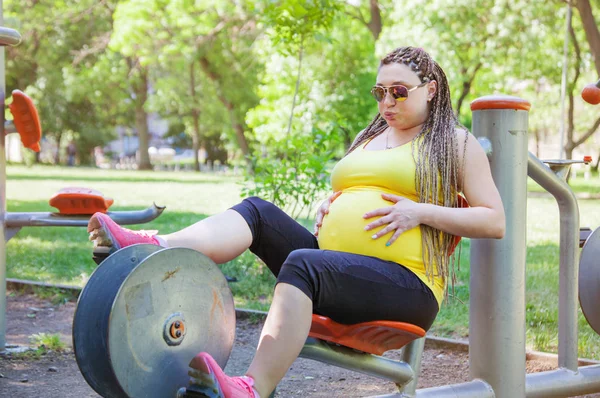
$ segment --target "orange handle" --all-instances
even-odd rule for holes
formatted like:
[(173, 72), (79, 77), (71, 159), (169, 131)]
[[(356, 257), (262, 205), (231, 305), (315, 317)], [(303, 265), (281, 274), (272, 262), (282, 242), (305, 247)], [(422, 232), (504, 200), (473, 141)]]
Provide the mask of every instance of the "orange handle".
[(39, 143), (41, 136), (41, 125), (36, 107), (30, 97), (28, 96), (20, 90), (14, 90), (12, 93), (12, 103), (8, 106), (13, 116), (16, 129), (20, 135), (22, 142), (24, 146), (37, 152), (41, 150)]
[(596, 83), (591, 83), (585, 86), (583, 90), (581, 95), (584, 100), (592, 105), (596, 105), (600, 103), (600, 80)]

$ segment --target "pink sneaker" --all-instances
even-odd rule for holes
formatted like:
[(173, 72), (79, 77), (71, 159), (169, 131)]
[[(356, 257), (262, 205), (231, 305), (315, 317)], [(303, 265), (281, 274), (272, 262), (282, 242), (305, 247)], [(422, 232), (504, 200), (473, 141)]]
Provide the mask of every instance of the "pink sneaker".
[(253, 388), (254, 380), (250, 377), (246, 376), (236, 377), (231, 377), (226, 375), (214, 359), (207, 352), (202, 352), (195, 356), (190, 363), (190, 369), (188, 373), (191, 377), (191, 385), (188, 389), (190, 396), (195, 396), (214, 398), (260, 398)]
[(94, 242), (94, 247), (93, 252), (95, 256), (101, 257), (105, 257), (109, 254), (119, 249), (135, 244), (145, 243), (146, 244), (160, 245), (158, 241), (155, 237), (158, 231), (133, 231), (122, 227), (117, 224), (107, 215), (103, 213), (97, 212), (90, 219), (88, 225), (89, 240)]

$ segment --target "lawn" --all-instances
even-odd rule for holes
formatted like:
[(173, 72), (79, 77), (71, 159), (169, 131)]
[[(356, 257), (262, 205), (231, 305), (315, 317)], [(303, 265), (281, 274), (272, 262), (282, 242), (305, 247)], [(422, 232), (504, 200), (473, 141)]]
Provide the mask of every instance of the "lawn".
[[(139, 228), (157, 229), (164, 233), (172, 232), (193, 222), (226, 209), (240, 200), (241, 179), (237, 177), (191, 173), (118, 171), (77, 168), (9, 166), (7, 186), (8, 210), (16, 212), (27, 211), (52, 211), (47, 200), (61, 188), (68, 186), (85, 186), (94, 188), (115, 199), (112, 210), (144, 209), (153, 202), (167, 206), (166, 212), (156, 220)], [(553, 199), (537, 195), (528, 199), (527, 249), (527, 345), (532, 349), (553, 352), (557, 351), (558, 263), (558, 207)], [(96, 266), (90, 255), (91, 246), (84, 228), (25, 228), (7, 244), (8, 277), (83, 286)], [(237, 307), (267, 310), (270, 301), (274, 279), (266, 268), (247, 253), (232, 262), (222, 265), (224, 273), (238, 278), (239, 282), (231, 284)], [(459, 338), (468, 337), (469, 269), (469, 239), (464, 239), (459, 277), (451, 297), (444, 305), (432, 329), (435, 335)], [(600, 340), (580, 313), (579, 352), (580, 357), (600, 359)], [(596, 229), (600, 224), (600, 200), (588, 199), (580, 201), (581, 225)], [(572, 183), (577, 192), (597, 194), (600, 190), (600, 179), (595, 175), (591, 180), (576, 179)], [(307, 225), (311, 220), (299, 220)], [(533, 183), (532, 190), (538, 190)]]

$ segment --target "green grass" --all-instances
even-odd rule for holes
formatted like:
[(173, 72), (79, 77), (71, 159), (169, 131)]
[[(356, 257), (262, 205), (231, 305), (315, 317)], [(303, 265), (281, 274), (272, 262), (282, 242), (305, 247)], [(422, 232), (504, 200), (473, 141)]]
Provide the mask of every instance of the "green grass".
[[(97, 189), (117, 200), (110, 210), (124, 210), (145, 208), (153, 202), (168, 207), (159, 218), (138, 228), (161, 230), (162, 234), (175, 231), (203, 218), (226, 209), (240, 200), (241, 178), (200, 173), (144, 172), (52, 167), (27, 167), (9, 166), (7, 187), (8, 211), (53, 211), (46, 201), (57, 191), (66, 186), (86, 186)], [(528, 199), (527, 231), (527, 348), (556, 353), (557, 343), (558, 271), (558, 244), (559, 230), (558, 207), (552, 198), (535, 196)], [(90, 255), (91, 246), (84, 228), (25, 228), (7, 244), (8, 277), (83, 286), (96, 266)], [(226, 275), (238, 277), (239, 282), (231, 284), (236, 306), (264, 310), (268, 309), (275, 280), (266, 267), (248, 252), (221, 267)], [(469, 239), (463, 239), (462, 255), (458, 280), (431, 331), (436, 335), (457, 338), (468, 338), (469, 313)], [(579, 317), (579, 356), (600, 359), (600, 338), (588, 325), (580, 312)], [(596, 229), (600, 224), (600, 200), (580, 200), (581, 225)], [(570, 181), (578, 193), (600, 193), (600, 179), (595, 175), (591, 180), (577, 179)], [(55, 299), (60, 301), (64, 297), (54, 291)], [(300, 220), (310, 226), (311, 220)]]
[(66, 347), (65, 343), (62, 342), (58, 333), (54, 334), (42, 333), (34, 334), (30, 336), (31, 343), (37, 350), (41, 350), (43, 352), (55, 351), (58, 352), (65, 351)]

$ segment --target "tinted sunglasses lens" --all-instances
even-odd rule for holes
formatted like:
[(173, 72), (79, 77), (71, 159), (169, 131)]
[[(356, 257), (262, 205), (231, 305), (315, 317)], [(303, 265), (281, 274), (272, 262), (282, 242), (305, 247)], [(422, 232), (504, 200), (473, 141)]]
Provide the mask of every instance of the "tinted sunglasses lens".
[(394, 98), (399, 101), (403, 101), (407, 99), (408, 97), (408, 91), (407, 87), (399, 85), (397, 86), (393, 86), (389, 88), (389, 90), (393, 97)]
[(377, 87), (377, 86), (372, 88), (371, 93), (376, 100), (377, 102), (381, 102), (385, 96), (385, 89), (382, 87)]

